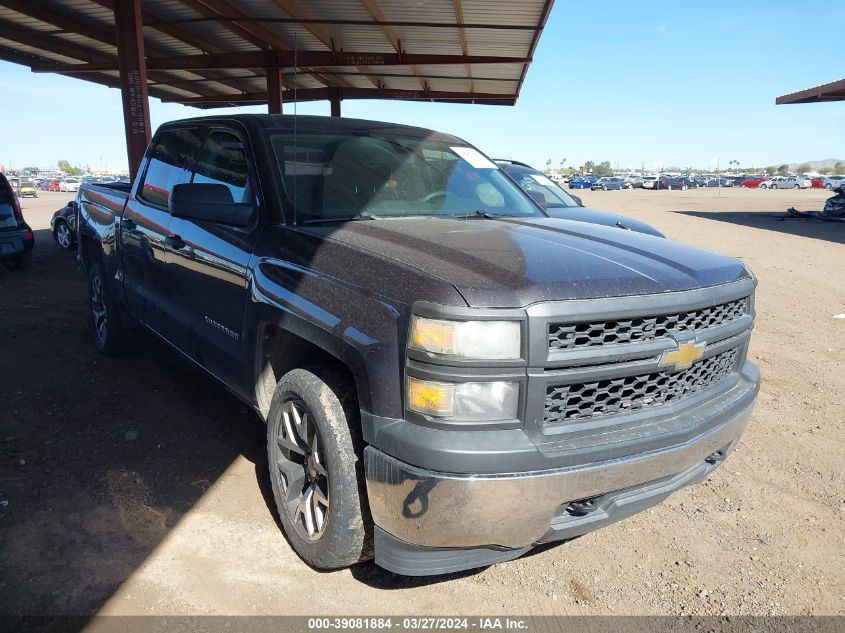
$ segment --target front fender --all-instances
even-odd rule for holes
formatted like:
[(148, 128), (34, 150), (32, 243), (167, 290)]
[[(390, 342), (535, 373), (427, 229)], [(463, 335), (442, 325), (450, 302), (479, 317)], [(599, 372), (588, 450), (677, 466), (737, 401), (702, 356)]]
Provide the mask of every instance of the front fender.
[(259, 333), (269, 324), (290, 332), (328, 353), (345, 364), (356, 378), (360, 408), (375, 415), (390, 417), (402, 417), (402, 389), (403, 361), (401, 354), (407, 334), (410, 306), (386, 298), (323, 273), (298, 266), (286, 261), (263, 257), (254, 265), (251, 284), (248, 332)]

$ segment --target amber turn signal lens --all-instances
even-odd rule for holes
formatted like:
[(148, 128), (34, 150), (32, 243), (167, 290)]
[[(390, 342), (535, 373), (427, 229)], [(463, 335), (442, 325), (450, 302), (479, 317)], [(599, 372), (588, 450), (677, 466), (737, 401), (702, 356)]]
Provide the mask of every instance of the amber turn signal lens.
[(449, 384), (422, 380), (411, 377), (408, 380), (408, 405), (411, 410), (424, 414), (438, 416), (448, 416), (452, 414), (454, 402), (454, 384)]

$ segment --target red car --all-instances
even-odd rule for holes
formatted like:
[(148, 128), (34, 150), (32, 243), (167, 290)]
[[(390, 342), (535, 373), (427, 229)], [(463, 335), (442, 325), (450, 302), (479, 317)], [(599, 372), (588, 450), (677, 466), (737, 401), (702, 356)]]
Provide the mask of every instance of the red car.
[(47, 190), (49, 191), (53, 191), (57, 192), (60, 191), (60, 183), (58, 179), (53, 179), (48, 182), (47, 186)]
[(761, 176), (762, 177), (757, 177), (743, 181), (740, 186), (750, 188), (759, 188), (760, 184), (767, 180), (767, 177)]
[(825, 189), (824, 182), (824, 177), (811, 178), (811, 188), (816, 189)]

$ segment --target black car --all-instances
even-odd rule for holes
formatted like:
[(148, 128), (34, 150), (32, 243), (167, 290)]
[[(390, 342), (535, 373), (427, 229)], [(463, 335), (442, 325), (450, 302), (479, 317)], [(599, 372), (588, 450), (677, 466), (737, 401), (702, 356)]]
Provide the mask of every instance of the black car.
[(55, 212), (52, 217), (50, 223), (52, 232), (55, 240), (62, 250), (74, 250), (76, 242), (76, 232), (77, 220), (76, 205), (75, 201), (71, 200), (63, 207)]
[(11, 270), (25, 268), (31, 263), (31, 255), (34, 242), (33, 232), (24, 220), (18, 200), (9, 182), (4, 175), (0, 173), (0, 260), (6, 268)]
[(654, 189), (669, 190), (685, 190), (699, 186), (691, 178), (682, 176), (661, 176), (658, 180)]
[(628, 217), (584, 207), (580, 198), (569, 193), (556, 184), (539, 171), (524, 163), (507, 160), (496, 160), (497, 165), (525, 191), (539, 202), (551, 217), (616, 227), (661, 237), (665, 237), (661, 232), (644, 222)]

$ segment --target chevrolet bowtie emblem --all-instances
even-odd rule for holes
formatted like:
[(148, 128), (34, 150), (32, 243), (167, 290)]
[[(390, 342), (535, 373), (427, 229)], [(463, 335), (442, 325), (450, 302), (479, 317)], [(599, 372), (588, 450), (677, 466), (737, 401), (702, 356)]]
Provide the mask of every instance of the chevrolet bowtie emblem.
[(679, 345), (677, 349), (664, 351), (660, 358), (659, 365), (661, 368), (673, 366), (676, 369), (684, 369), (690, 366), (703, 355), (706, 347), (706, 343), (697, 344), (693, 342), (687, 342)]

